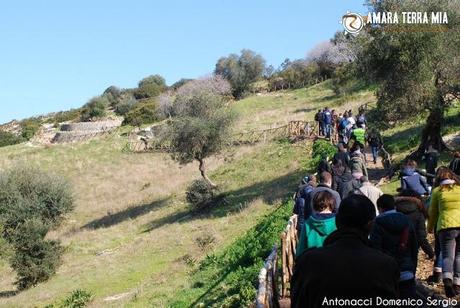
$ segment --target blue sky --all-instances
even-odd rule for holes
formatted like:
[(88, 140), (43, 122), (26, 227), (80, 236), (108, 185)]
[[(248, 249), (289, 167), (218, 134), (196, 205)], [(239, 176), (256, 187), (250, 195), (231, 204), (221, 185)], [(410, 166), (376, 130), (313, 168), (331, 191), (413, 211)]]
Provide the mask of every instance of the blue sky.
[(276, 67), (286, 58), (295, 59), (305, 57), (307, 51), (317, 43), (329, 39), (340, 27), (339, 18), (347, 11), (367, 12), (363, 4), (364, 0), (302, 0), (277, 1), (271, 0), (200, 0), (190, 1), (180, 0), (156, 1), (138, 0), (128, 1), (106, 0), (54, 1), (19, 1), (3, 2), (0, 8), (0, 107), (0, 122), (81, 106), (90, 98), (101, 93), (111, 84), (124, 88), (134, 87), (140, 79), (151, 74), (161, 74), (169, 85), (183, 77), (192, 78), (211, 73), (218, 58), (248, 48), (262, 54), (268, 62)]

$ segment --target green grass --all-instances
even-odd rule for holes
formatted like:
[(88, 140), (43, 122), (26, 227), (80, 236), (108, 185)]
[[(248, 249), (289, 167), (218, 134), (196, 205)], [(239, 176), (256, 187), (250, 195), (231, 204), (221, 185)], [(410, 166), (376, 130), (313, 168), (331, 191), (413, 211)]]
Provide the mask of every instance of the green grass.
[[(179, 307), (195, 302), (207, 306), (245, 302), (254, 295), (254, 280), (267, 253), (276, 241), (290, 211), (290, 204), (285, 202), (287, 196), (291, 194), (310, 165), (311, 149), (304, 144), (292, 145), (285, 141), (277, 141), (251, 146), (240, 146), (227, 149), (221, 154), (208, 159), (209, 175), (218, 184), (225, 201), (203, 213), (192, 213), (184, 201), (184, 189), (191, 181), (199, 177), (197, 163), (180, 166), (166, 154), (129, 154), (121, 151), (127, 140), (126, 128), (122, 128), (119, 135), (79, 144), (33, 147), (24, 144), (0, 148), (0, 170), (15, 164), (32, 164), (65, 177), (73, 184), (76, 208), (60, 229), (52, 232), (49, 237), (61, 240), (66, 249), (62, 265), (55, 276), (47, 282), (13, 296), (0, 297), (0, 307), (42, 307), (47, 304), (61, 302), (76, 289), (88, 290), (93, 296), (90, 306), (95, 307), (165, 307), (173, 305)], [(311, 120), (318, 108), (328, 106), (341, 112), (346, 109), (356, 110), (362, 104), (375, 101), (372, 88), (362, 89), (345, 97), (333, 94), (329, 81), (309, 88), (249, 97), (233, 104), (242, 116), (235, 130), (261, 129), (284, 124), (290, 120)], [(14, 274), (3, 260), (0, 264), (0, 292), (13, 291)], [(390, 142), (399, 143), (390, 136), (413, 126), (408, 125), (385, 133)], [(210, 239), (210, 246), (202, 247), (203, 239)], [(227, 267), (233, 268), (232, 273), (224, 272)], [(452, 118), (454, 126), (458, 125), (458, 119)], [(262, 229), (270, 231), (260, 237)]]

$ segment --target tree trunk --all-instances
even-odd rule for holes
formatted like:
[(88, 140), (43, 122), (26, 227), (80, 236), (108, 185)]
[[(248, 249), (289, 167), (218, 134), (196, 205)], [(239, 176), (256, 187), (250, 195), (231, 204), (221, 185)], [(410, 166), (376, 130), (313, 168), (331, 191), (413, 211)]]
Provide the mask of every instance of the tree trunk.
[(210, 184), (211, 186), (211, 187), (215, 188), (218, 186), (212, 182), (209, 178), (206, 173), (206, 168), (204, 159), (200, 159), (202, 158), (196, 160), (200, 161), (199, 162), (199, 169), (202, 176), (204, 180)]
[(438, 108), (431, 110), (426, 122), (425, 126), (422, 131), (422, 139), (420, 144), (417, 150), (410, 155), (411, 157), (416, 158), (420, 158), (424, 153), (430, 144), (431, 145), (440, 152), (444, 150), (449, 149), (442, 139), (441, 130), (442, 123), (444, 119), (443, 110), (442, 108)]

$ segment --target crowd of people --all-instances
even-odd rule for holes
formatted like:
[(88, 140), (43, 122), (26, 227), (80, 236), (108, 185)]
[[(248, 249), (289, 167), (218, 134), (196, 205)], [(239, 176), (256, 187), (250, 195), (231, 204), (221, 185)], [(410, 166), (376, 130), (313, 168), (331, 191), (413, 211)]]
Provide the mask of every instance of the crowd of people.
[[(337, 152), (330, 163), (325, 156), (319, 163), (316, 174), (303, 177), (295, 196), (294, 213), (298, 215), (299, 242), (296, 251), (296, 267), (291, 283), (291, 307), (318, 307), (324, 305), (324, 298), (362, 299), (376, 297), (394, 299), (416, 299), (416, 273), (420, 248), (433, 263), (433, 273), (428, 279), (429, 283), (443, 282), (445, 294), (448, 298), (460, 295), (460, 153), (456, 153), (448, 167), (438, 166), (439, 152), (430, 144), (424, 154), (425, 170), (418, 169), (416, 160), (407, 159), (400, 170), (400, 186), (397, 196), (385, 194), (370, 182), (364, 150), (367, 144), (370, 148), (374, 164), (380, 155), (385, 160), (385, 155), (380, 153), (383, 146), (382, 138), (378, 134), (366, 132), (367, 120), (361, 111), (356, 119), (350, 111), (336, 116), (335, 110), (319, 110), (315, 118), (319, 123), (319, 134), (334, 140), (333, 134), (337, 134)], [(434, 250), (427, 238), (428, 232), (435, 232)]]

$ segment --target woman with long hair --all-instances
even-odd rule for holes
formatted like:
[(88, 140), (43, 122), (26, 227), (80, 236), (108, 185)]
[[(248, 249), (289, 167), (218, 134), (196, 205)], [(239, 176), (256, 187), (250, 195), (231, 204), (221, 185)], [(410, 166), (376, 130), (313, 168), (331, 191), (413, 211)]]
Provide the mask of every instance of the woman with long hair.
[(442, 275), (445, 292), (447, 297), (453, 297), (460, 294), (460, 179), (450, 170), (446, 168), (442, 168), (437, 175), (436, 182), (439, 186), (433, 190), (429, 210), (428, 230), (432, 232), (436, 225), (436, 232), (438, 237), (441, 250), (442, 260)]

